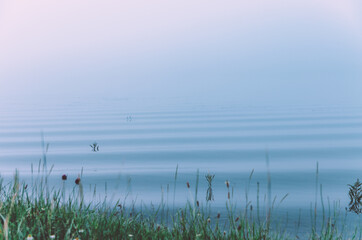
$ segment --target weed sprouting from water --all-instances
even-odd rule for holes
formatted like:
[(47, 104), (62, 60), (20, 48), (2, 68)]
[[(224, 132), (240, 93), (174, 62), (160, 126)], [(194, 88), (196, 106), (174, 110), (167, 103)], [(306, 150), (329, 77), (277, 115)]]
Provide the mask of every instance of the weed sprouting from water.
[(347, 209), (351, 212), (356, 212), (354, 213), (358, 214), (362, 213), (362, 208), (361, 210), (362, 201), (361, 203), (362, 197), (362, 183), (361, 183), (358, 178), (357, 181), (352, 185), (349, 184), (349, 198), (350, 196), (349, 209)]
[(98, 152), (99, 150), (99, 146), (97, 142), (95, 142), (89, 146), (91, 147), (93, 152)]
[(208, 173), (205, 177), (207, 181), (208, 185), (208, 188), (206, 194), (206, 200), (207, 202), (215, 200), (214, 199), (214, 198), (212, 186), (212, 182), (215, 176), (215, 174), (212, 174)]

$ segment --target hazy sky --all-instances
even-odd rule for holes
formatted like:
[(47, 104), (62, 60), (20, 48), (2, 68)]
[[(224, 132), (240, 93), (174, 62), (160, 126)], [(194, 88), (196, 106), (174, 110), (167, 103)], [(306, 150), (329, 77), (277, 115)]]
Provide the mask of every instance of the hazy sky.
[(284, 103), (310, 104), (347, 102), (362, 104), (362, 2), (358, 0), (231, 0), (225, 1), (207, 0), (103, 0), (34, 0), (30, 1), (12, 0), (0, 0), (0, 95), (22, 99), (34, 98), (45, 93), (60, 96), (75, 96), (162, 97), (232, 99), (248, 104)]

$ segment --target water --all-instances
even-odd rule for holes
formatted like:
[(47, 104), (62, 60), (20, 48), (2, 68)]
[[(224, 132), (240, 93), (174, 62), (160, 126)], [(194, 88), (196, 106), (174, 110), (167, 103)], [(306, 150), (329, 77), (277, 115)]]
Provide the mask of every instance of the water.
[[(187, 200), (193, 199), (197, 168), (200, 173), (198, 198), (204, 206), (206, 196), (207, 184), (204, 176), (209, 172), (216, 175), (213, 184), (214, 199), (212, 205), (216, 211), (223, 212), (227, 197), (226, 180), (230, 181), (233, 192), (233, 202), (241, 207), (245, 206), (245, 192), (249, 185), (248, 197), (255, 207), (256, 201), (257, 184), (259, 181), (262, 206), (267, 189), (267, 169), (266, 158), (269, 157), (272, 188), (272, 197), (276, 196), (276, 216), (284, 216), (287, 212), (290, 223), (288, 228), (292, 230), (301, 210), (302, 228), (307, 229), (310, 224), (310, 204), (315, 202), (316, 184), (316, 165), (319, 164), (318, 187), (322, 183), (324, 204), (338, 202), (343, 210), (348, 204), (348, 191), (347, 184), (353, 183), (360, 175), (362, 168), (362, 108), (358, 106), (328, 106), (248, 107), (233, 103), (222, 105), (195, 104), (183, 102), (178, 104), (156, 103), (146, 100), (134, 101), (122, 99), (104, 99), (100, 101), (85, 102), (80, 100), (73, 100), (63, 104), (37, 103), (22, 103), (2, 104), (0, 110), (0, 153), (1, 175), (9, 180), (16, 168), (25, 181), (31, 180), (31, 163), (37, 169), (39, 160), (42, 156), (41, 133), (43, 132), (45, 142), (50, 144), (47, 156), (48, 166), (55, 165), (50, 181), (51, 185), (60, 186), (62, 174), (68, 174), (67, 187), (72, 189), (74, 180), (83, 170), (82, 182), (85, 187), (85, 194), (89, 196), (93, 194), (94, 186), (98, 186), (96, 200), (103, 200), (105, 195), (111, 203), (118, 199), (147, 204), (165, 202), (169, 205), (184, 206)], [(175, 202), (173, 198), (174, 174), (178, 165), (178, 174)], [(90, 145), (96, 141), (100, 148), (99, 152), (92, 152)], [(254, 169), (253, 177), (248, 185), (248, 178)], [(186, 186), (186, 181), (191, 184), (191, 193)], [(287, 198), (280, 204), (280, 200), (287, 194)], [(320, 196), (318, 192), (318, 206), (320, 206)]]

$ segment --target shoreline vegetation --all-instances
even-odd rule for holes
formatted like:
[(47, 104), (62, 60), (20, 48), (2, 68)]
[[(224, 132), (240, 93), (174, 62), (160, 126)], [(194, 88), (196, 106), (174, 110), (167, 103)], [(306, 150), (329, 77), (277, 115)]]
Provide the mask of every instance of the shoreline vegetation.
[[(341, 208), (335, 204), (331, 207), (329, 201), (327, 208), (324, 204), (322, 192), (322, 186), (318, 182), (318, 165), (317, 163), (315, 201), (310, 207), (311, 227), (310, 232), (298, 232), (300, 220), (294, 232), (288, 232), (286, 228), (279, 225), (276, 219), (272, 218), (275, 204), (282, 204), (288, 193), (276, 203), (276, 196), (272, 200), (270, 174), (268, 170), (268, 191), (264, 198), (265, 209), (260, 208), (259, 183), (257, 189), (257, 200), (255, 204), (248, 200), (249, 184), (246, 187), (245, 202), (243, 209), (237, 208), (233, 200), (233, 189), (228, 181), (224, 182), (227, 192), (225, 199), (226, 217), (213, 212), (211, 204), (201, 205), (198, 199), (198, 185), (200, 176), (198, 170), (196, 176), (196, 185), (194, 190), (188, 181), (184, 184), (189, 194), (189, 199), (183, 208), (175, 209), (175, 193), (178, 171), (177, 167), (175, 173), (173, 203), (171, 208), (163, 202), (157, 206), (145, 206), (140, 209), (132, 205), (128, 206), (124, 203), (118, 202), (111, 207), (106, 201), (95, 203), (86, 203), (83, 190), (82, 173), (75, 179), (73, 190), (66, 195), (65, 182), (71, 180), (65, 175), (59, 176), (59, 181), (63, 181), (63, 187), (59, 189), (50, 188), (48, 184), (48, 178), (53, 168), (47, 169), (46, 156), (48, 146), (46, 146), (36, 174), (31, 170), (33, 175), (31, 184), (19, 181), (19, 174), (15, 172), (13, 181), (5, 184), (1, 177), (0, 182), (0, 240), (21, 239), (31, 240), (46, 239), (170, 239), (253, 239), (257, 240), (272, 239), (362, 239), (362, 226), (355, 226), (353, 231), (345, 230), (346, 223), (341, 217)], [(215, 176), (209, 173), (205, 176), (208, 186), (206, 201), (208, 202), (213, 200), (212, 182)], [(361, 190), (354, 189), (354, 195), (361, 196)], [(249, 177), (249, 183), (253, 174), (253, 170)], [(316, 211), (320, 207), (322, 211)]]

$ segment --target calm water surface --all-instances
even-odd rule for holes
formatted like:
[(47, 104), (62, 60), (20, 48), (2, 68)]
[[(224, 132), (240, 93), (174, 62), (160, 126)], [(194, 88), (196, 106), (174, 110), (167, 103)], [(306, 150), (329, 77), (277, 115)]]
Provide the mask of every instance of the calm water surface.
[[(110, 201), (121, 199), (135, 200), (139, 203), (160, 203), (161, 199), (170, 206), (173, 205), (174, 180), (175, 170), (178, 165), (175, 206), (183, 206), (194, 194), (197, 168), (200, 175), (198, 197), (204, 205), (207, 187), (204, 175), (209, 172), (215, 174), (214, 185), (214, 200), (212, 204), (217, 211), (223, 211), (228, 196), (224, 181), (229, 180), (234, 191), (233, 200), (240, 208), (246, 204), (245, 193), (250, 173), (254, 169), (248, 193), (251, 204), (256, 204), (257, 183), (259, 182), (262, 202), (267, 191), (267, 171), (266, 156), (269, 156), (272, 187), (272, 197), (276, 196), (276, 216), (284, 216), (287, 212), (291, 227), (295, 223), (301, 210), (302, 226), (307, 227), (310, 222), (310, 204), (315, 201), (316, 183), (316, 164), (319, 164), (318, 185), (322, 184), (324, 204), (338, 202), (343, 210), (348, 204), (347, 185), (361, 177), (362, 163), (362, 108), (357, 106), (334, 106), (244, 107), (237, 104), (217, 105), (197, 104), (175, 104), (159, 103), (154, 105), (147, 101), (106, 100), (92, 102), (72, 101), (66, 104), (21, 104), (17, 103), (0, 105), (0, 159), (2, 176), (9, 180), (17, 167), (24, 181), (31, 181), (31, 164), (36, 168), (42, 155), (41, 131), (44, 135), (44, 141), (50, 145), (47, 155), (48, 166), (55, 164), (50, 183), (58, 187), (61, 183), (60, 176), (65, 173), (69, 175), (68, 187), (72, 189), (74, 180), (83, 169), (83, 183), (87, 194), (93, 196), (94, 185), (98, 187), (96, 199), (104, 199), (105, 194)], [(99, 152), (92, 152), (90, 146), (94, 141), (100, 145)], [(190, 182), (192, 193), (186, 187), (186, 182)], [(288, 197), (280, 205), (279, 202), (287, 193)]]

